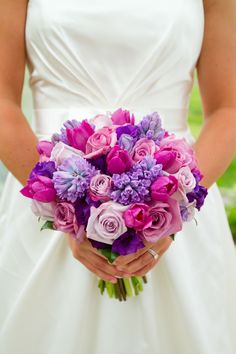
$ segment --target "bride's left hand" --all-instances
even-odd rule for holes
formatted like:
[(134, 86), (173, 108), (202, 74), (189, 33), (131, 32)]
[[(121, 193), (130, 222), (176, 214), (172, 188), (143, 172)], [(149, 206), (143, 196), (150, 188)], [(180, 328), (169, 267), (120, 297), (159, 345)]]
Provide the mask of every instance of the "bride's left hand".
[[(125, 256), (119, 256), (113, 263), (119, 271), (123, 271), (131, 276), (143, 276), (153, 268), (158, 262), (160, 258), (167, 250), (170, 246), (173, 241), (171, 237), (169, 236), (162, 239), (155, 243), (145, 243), (145, 248), (140, 249), (135, 253)], [(158, 258), (156, 259), (148, 252), (147, 252), (150, 248), (158, 254)]]

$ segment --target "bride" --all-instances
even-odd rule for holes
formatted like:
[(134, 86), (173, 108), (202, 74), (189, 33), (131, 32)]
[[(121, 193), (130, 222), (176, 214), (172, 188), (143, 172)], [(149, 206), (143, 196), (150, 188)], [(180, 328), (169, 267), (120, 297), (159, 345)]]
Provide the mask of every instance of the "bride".
[[(215, 182), (228, 166), (235, 153), (236, 139), (236, 39), (235, 35), (236, 1), (208, 0), (122, 0), (118, 2), (89, 0), (2, 0), (0, 6), (0, 157), (9, 170), (0, 205), (0, 352), (4, 354), (22, 353), (27, 354), (124, 354), (133, 352), (139, 354), (232, 354), (236, 352), (236, 265), (235, 252), (222, 201)], [(49, 137), (68, 118), (80, 119), (121, 107), (130, 110), (138, 117), (154, 110), (163, 115), (165, 128), (193, 141), (187, 126), (188, 103), (193, 83), (193, 74), (196, 67), (198, 75), (205, 121), (199, 137), (193, 144), (204, 177), (203, 184), (209, 188), (209, 195), (196, 223), (187, 223), (173, 242), (170, 236), (133, 255), (119, 257), (115, 265), (109, 264), (86, 240), (79, 246), (69, 237), (60, 232), (46, 231), (40, 233), (38, 224), (30, 209), (30, 204), (19, 193), (38, 157), (35, 147), (38, 139)], [(115, 282), (117, 277), (131, 274), (148, 275), (148, 282), (142, 294), (122, 304), (99, 294), (97, 287), (97, 276)], [(34, 100), (35, 128), (31, 128), (24, 117), (21, 108), (21, 96), (26, 63), (30, 71), (30, 83)], [(150, 247), (160, 256), (156, 259), (147, 251)]]

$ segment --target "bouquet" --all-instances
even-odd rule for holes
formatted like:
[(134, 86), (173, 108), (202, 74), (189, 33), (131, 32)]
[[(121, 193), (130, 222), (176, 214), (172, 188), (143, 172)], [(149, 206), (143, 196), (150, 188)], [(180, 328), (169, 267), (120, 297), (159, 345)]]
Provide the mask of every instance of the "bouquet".
[[(20, 192), (25, 196), (32, 199), (32, 211), (44, 222), (41, 229), (48, 229), (58, 230), (69, 234), (80, 243), (87, 237), (93, 245), (112, 263), (118, 256), (134, 253), (145, 246), (145, 242), (155, 243), (162, 238), (173, 235), (182, 229), (183, 222), (192, 220), (196, 211), (202, 207), (207, 191), (200, 183), (202, 175), (197, 166), (197, 162), (192, 148), (184, 138), (178, 138), (163, 128), (160, 116), (156, 111), (146, 115), (136, 124), (134, 114), (120, 108), (115, 111), (97, 115), (81, 121), (73, 120), (65, 122), (60, 132), (53, 135), (50, 141), (40, 141), (37, 146), (39, 161), (31, 172), (26, 185)], [(146, 281), (146, 277), (119, 278), (116, 284), (99, 279), (98, 285), (102, 294), (106, 290), (109, 296), (125, 301), (127, 296), (138, 295)]]

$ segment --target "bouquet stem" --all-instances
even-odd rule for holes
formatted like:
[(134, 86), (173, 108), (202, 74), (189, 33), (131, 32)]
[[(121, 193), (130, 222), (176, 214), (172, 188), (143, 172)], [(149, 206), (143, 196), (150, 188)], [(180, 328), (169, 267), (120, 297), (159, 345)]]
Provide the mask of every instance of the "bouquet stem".
[(146, 276), (141, 277), (137, 276), (133, 276), (129, 278), (119, 278), (117, 279), (117, 283), (114, 284), (110, 282), (99, 279), (98, 284), (98, 288), (100, 289), (100, 293), (103, 295), (105, 290), (110, 298), (115, 298), (120, 301), (126, 301), (127, 297), (131, 297), (139, 295), (139, 293), (143, 291), (143, 284), (147, 284), (147, 280)]

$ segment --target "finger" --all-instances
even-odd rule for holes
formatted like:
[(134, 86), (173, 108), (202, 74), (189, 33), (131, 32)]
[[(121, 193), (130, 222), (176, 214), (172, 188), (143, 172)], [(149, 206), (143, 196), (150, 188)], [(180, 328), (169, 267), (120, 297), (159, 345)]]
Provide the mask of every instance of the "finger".
[(118, 256), (114, 262), (112, 263), (116, 266), (117, 266), (121, 265), (122, 266), (127, 264), (133, 261), (138, 258), (147, 251), (148, 247), (144, 247), (136, 252), (125, 256)]
[(109, 274), (97, 268), (92, 264), (87, 261), (88, 260), (84, 260), (80, 262), (89, 270), (100, 278), (106, 281), (113, 282), (111, 283), (116, 283), (117, 281), (117, 279)]
[(153, 256), (147, 251), (145, 253), (133, 261), (125, 265), (117, 266), (117, 270), (118, 270), (130, 273), (134, 273), (146, 266), (149, 265), (153, 264), (153, 263), (155, 260)]
[(108, 263), (107, 259), (104, 260), (104, 259), (99, 258), (96, 254), (90, 253), (88, 253), (87, 258), (86, 258), (90, 264), (91, 264), (96, 268), (106, 273), (115, 277), (119, 277), (128, 276), (131, 274), (126, 274), (125, 272), (117, 270), (116, 267), (111, 264)]
[(159, 261), (160, 257), (156, 260), (155, 260), (142, 268), (132, 274), (134, 276), (143, 276), (147, 274), (152, 268), (154, 268)]

